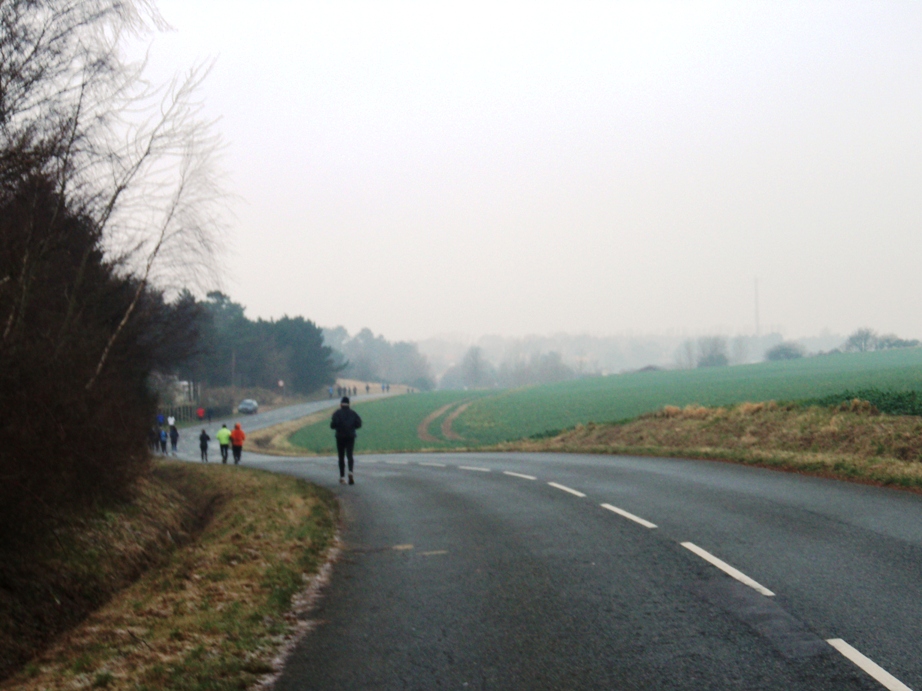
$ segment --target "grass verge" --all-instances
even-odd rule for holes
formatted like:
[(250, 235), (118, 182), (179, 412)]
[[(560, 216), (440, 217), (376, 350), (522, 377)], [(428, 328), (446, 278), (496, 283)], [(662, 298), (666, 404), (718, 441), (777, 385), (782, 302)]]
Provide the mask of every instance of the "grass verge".
[[(147, 525), (146, 521), (132, 521), (131, 516), (148, 511), (147, 501), (165, 497), (195, 503), (200, 531), (196, 535), (192, 524), (184, 541), (169, 531), (163, 536), (173, 547), (161, 553), (160, 564), (150, 569), (0, 685), (2, 689), (130, 688), (140, 691), (157, 689), (204, 690), (245, 689), (275, 670), (273, 661), (298, 624), (290, 611), (293, 597), (305, 589), (310, 575), (317, 572), (333, 544), (337, 519), (335, 499), (329, 492), (295, 479), (236, 467), (158, 462), (151, 483), (155, 488), (109, 520), (114, 526)], [(109, 543), (115, 551), (130, 540), (131, 529), (111, 531), (96, 523), (81, 532), (89, 542)], [(97, 561), (106, 562), (105, 554), (98, 554)]]
[(546, 451), (687, 457), (730, 461), (853, 481), (893, 486), (922, 491), (922, 417), (883, 415), (865, 401), (855, 400), (847, 404), (831, 407), (780, 405), (774, 403), (744, 403), (729, 407), (708, 408), (692, 405), (682, 408), (671, 406), (624, 423), (578, 425), (554, 436), (534, 438), (498, 445), (501, 450)]

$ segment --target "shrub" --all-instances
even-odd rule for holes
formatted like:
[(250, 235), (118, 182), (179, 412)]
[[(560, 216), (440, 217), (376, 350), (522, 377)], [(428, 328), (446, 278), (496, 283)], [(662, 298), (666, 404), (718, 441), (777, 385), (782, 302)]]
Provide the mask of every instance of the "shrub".
[[(135, 278), (119, 274), (117, 266), (105, 260), (96, 226), (55, 195), (51, 183), (34, 177), (13, 188), (0, 189), (0, 276), (17, 275), (0, 293), (0, 313), (5, 321), (0, 333), (0, 423), (0, 546), (30, 537), (43, 521), (75, 507), (127, 497), (135, 479), (147, 466), (146, 434), (156, 404), (145, 383), (149, 374), (157, 365), (191, 350), (196, 331), (187, 328), (194, 315), (183, 301), (169, 306), (159, 293), (145, 289), (119, 339), (111, 343), (111, 336), (139, 289)], [(22, 257), (28, 257), (28, 277), (22, 278)], [(99, 371), (101, 354), (110, 347), (105, 366)]]
[(858, 412), (872, 412), (871, 408), (877, 411), (894, 415), (911, 415), (922, 416), (922, 402), (917, 391), (887, 391), (878, 389), (868, 388), (855, 391), (847, 390), (841, 393), (801, 401), (801, 405), (813, 405), (830, 407), (834, 406), (839, 407), (843, 410), (854, 410)]
[(765, 354), (765, 359), (769, 361), (778, 361), (798, 359), (804, 357), (805, 353), (803, 346), (794, 342), (782, 342), (769, 349)]
[(697, 367), (708, 367), (727, 366), (729, 363), (726, 338), (715, 336), (713, 337), (706, 337), (698, 339), (698, 350)]

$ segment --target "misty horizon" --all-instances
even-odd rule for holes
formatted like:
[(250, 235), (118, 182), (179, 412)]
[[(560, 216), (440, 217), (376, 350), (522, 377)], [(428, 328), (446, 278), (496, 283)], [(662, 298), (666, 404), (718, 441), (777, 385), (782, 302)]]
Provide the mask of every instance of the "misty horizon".
[(915, 259), (922, 254), (922, 133), (922, 4), (902, 2), (705, 3), (469, 4), (266, 3), (257, 11), (245, 3), (165, 1), (159, 7), (175, 29), (146, 41), (153, 80), (214, 57), (216, 63), (203, 88), (203, 109), (224, 137), (228, 187), (236, 197), (221, 266), (232, 295), (262, 319), (300, 313), (320, 324), (342, 324), (354, 332), (365, 326), (399, 340), (421, 340), (440, 333), (523, 335), (531, 333), (744, 333), (756, 331), (754, 281), (759, 281), (759, 330), (795, 338), (823, 332), (847, 334), (864, 325), (910, 337), (922, 335), (922, 276)]
[[(703, 339), (716, 337), (722, 341), (730, 365), (752, 364), (764, 361), (769, 350), (780, 343), (795, 343), (802, 347), (804, 355), (814, 355), (836, 351), (845, 345), (848, 336), (829, 332), (797, 339), (786, 339), (779, 333), (726, 335), (711, 332), (698, 334), (639, 334), (601, 335), (561, 333), (520, 337), (505, 337), (493, 334), (470, 338), (450, 334), (424, 339), (402, 341), (415, 346), (426, 359), (433, 379), (439, 383), (447, 371), (459, 365), (473, 348), (478, 349), (485, 361), (495, 368), (520, 366), (537, 357), (552, 354), (560, 355), (565, 366), (571, 369), (574, 376), (607, 375), (633, 371), (652, 366), (666, 369), (695, 367), (696, 350)], [(335, 350), (342, 352), (344, 342), (359, 338), (359, 334), (390, 342), (386, 334), (377, 334), (366, 328), (352, 333), (340, 326), (331, 328), (323, 327), (325, 339)]]

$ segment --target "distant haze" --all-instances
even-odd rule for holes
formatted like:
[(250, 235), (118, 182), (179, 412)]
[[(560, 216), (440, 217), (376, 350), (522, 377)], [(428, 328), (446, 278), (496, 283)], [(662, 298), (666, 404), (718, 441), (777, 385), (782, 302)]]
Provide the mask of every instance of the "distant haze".
[(754, 333), (754, 280), (759, 279), (761, 329), (795, 337), (867, 327), (912, 338), (922, 332), (922, 2), (766, 2), (444, 3), (167, 0), (159, 8), (177, 31), (154, 37), (150, 65), (157, 80), (202, 59), (218, 58), (203, 95), (227, 142), (226, 163), (236, 202), (223, 288), (255, 318), (301, 314), (325, 326), (367, 327), (392, 339), (425, 339), (444, 332), (513, 337), (534, 333)]

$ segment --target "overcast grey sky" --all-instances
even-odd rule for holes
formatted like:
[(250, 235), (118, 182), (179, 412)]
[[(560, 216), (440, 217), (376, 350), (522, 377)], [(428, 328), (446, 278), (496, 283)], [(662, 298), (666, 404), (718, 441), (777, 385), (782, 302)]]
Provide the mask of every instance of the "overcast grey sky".
[(212, 57), (218, 59), (204, 90), (209, 115), (220, 116), (231, 188), (243, 201), (234, 205), (224, 287), (254, 318), (301, 314), (325, 326), (368, 327), (393, 339), (418, 339), (444, 332), (515, 335), (563, 331), (602, 334), (674, 331), (744, 333), (754, 332), (753, 280), (759, 277), (762, 331), (775, 326), (791, 337), (865, 326), (922, 337), (922, 5), (919, 1), (506, 3), (160, 0), (160, 10), (176, 30), (153, 38), (152, 67), (156, 77)]

